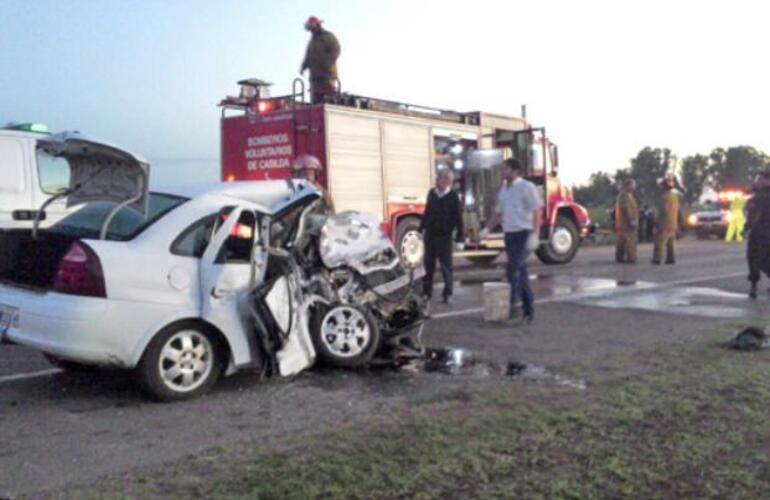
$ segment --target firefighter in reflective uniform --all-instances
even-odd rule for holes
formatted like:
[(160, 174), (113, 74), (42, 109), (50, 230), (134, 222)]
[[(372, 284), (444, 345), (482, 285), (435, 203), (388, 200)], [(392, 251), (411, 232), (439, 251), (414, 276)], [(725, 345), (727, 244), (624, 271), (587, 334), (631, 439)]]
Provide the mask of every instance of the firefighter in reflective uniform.
[(748, 237), (747, 256), (749, 271), (749, 280), (751, 285), (750, 296), (754, 300), (757, 296), (757, 285), (762, 273), (770, 277), (770, 171), (760, 174), (755, 184), (753, 197), (747, 202), (747, 223)]
[(729, 211), (729, 222), (725, 238), (725, 241), (729, 243), (733, 241), (742, 242), (745, 222), (745, 217), (744, 212), (746, 201), (743, 193), (739, 193), (731, 203)]
[(306, 54), (301, 66), (300, 74), (309, 69), (310, 77), (310, 87), (313, 104), (323, 102), (327, 96), (336, 92), (338, 75), (336, 63), (341, 51), (340, 45), (334, 34), (323, 29), (321, 20), (313, 16), (308, 19), (305, 24), (305, 29), (311, 32), (311, 37), (306, 50)]
[(632, 179), (626, 179), (623, 183), (621, 192), (617, 199), (615, 207), (616, 251), (616, 262), (635, 264), (637, 260), (637, 228), (639, 221), (639, 210), (634, 196), (634, 192), (636, 188), (636, 182)]
[(662, 190), (661, 198), (657, 216), (657, 233), (655, 238), (654, 253), (652, 263), (657, 265), (661, 264), (664, 250), (666, 251), (666, 264), (675, 264), (675, 242), (679, 227), (679, 198), (676, 192), (676, 179), (673, 175), (668, 175), (661, 180), (659, 184)]
[(335, 213), (335, 209), (332, 197), (328, 192), (319, 182), (319, 177), (321, 170), (321, 163), (315, 156), (306, 154), (296, 158), (294, 166), (300, 177), (314, 185), (322, 194), (328, 212), (331, 216)]

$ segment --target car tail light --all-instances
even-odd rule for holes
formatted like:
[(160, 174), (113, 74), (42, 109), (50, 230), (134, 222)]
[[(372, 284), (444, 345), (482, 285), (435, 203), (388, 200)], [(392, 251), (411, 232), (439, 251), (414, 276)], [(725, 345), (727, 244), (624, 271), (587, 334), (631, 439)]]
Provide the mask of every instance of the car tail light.
[(76, 295), (106, 298), (106, 290), (103, 272), (99, 258), (90, 247), (79, 241), (74, 241), (60, 262), (58, 271), (53, 284), (53, 290), (60, 293)]

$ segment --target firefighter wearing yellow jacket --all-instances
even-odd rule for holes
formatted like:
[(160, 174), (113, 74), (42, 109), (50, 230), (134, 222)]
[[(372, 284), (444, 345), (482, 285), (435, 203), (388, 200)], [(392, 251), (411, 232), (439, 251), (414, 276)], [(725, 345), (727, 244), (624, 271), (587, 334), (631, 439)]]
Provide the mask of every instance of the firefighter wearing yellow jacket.
[(676, 192), (676, 188), (677, 182), (674, 176), (670, 175), (663, 178), (660, 182), (660, 186), (662, 190), (661, 199), (657, 215), (657, 230), (654, 248), (653, 264), (662, 264), (664, 249), (666, 254), (666, 264), (675, 264), (675, 242), (679, 226), (679, 198)]
[(745, 217), (744, 213), (746, 202), (744, 195), (740, 192), (731, 203), (730, 208), (728, 213), (729, 221), (725, 239), (728, 243), (733, 241), (742, 242), (745, 223)]
[(321, 20), (313, 16), (306, 21), (305, 27), (312, 35), (306, 50), (306, 54), (301, 66), (300, 75), (306, 70), (310, 72), (310, 87), (313, 104), (323, 102), (328, 94), (332, 94), (337, 91), (337, 81), (338, 75), (336, 63), (341, 51), (340, 45), (334, 34), (324, 29)]
[(634, 194), (636, 187), (636, 182), (632, 179), (626, 179), (623, 183), (621, 192), (616, 201), (615, 210), (616, 250), (616, 262), (634, 264), (637, 262), (637, 231), (639, 220), (639, 212), (637, 203)]

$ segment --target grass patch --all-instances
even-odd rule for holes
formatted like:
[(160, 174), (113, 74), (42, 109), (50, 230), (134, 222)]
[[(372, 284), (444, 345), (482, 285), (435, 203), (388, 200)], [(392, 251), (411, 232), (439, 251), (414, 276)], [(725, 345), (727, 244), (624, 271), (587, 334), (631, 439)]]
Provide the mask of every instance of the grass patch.
[(545, 384), (507, 383), (471, 395), (469, 401), (434, 403), (375, 417), (367, 422), (300, 440), (285, 440), (269, 449), (260, 447), (237, 456), (223, 456), (220, 450), (128, 481), (111, 479), (87, 490), (72, 492), (77, 498), (124, 490), (129, 497), (188, 498), (192, 496), (253, 499), (290, 498), (575, 498), (762, 498), (770, 493), (770, 428), (766, 416), (770, 401), (770, 352), (738, 353), (717, 345), (726, 335), (722, 332), (693, 343), (619, 355), (603, 360), (599, 365), (574, 367), (571, 372), (592, 382), (585, 393)]

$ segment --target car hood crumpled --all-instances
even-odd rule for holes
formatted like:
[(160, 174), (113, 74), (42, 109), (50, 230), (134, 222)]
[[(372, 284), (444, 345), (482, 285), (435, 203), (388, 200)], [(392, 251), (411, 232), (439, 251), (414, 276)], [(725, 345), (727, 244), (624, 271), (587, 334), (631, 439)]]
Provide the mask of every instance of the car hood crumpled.
[(61, 132), (38, 140), (38, 148), (53, 156), (67, 158), (71, 169), (69, 191), (67, 201), (67, 207), (94, 201), (111, 201), (119, 204), (130, 202), (129, 206), (144, 215), (147, 210), (149, 179), (149, 162), (142, 158), (114, 145), (89, 138), (77, 132)]
[(388, 237), (382, 230), (378, 218), (371, 214), (349, 211), (332, 216), (328, 218), (322, 229), (320, 243), (320, 255), (325, 266), (332, 269), (345, 265), (356, 267), (360, 266), (374, 255), (383, 252), (391, 252), (395, 256), (392, 243)]

